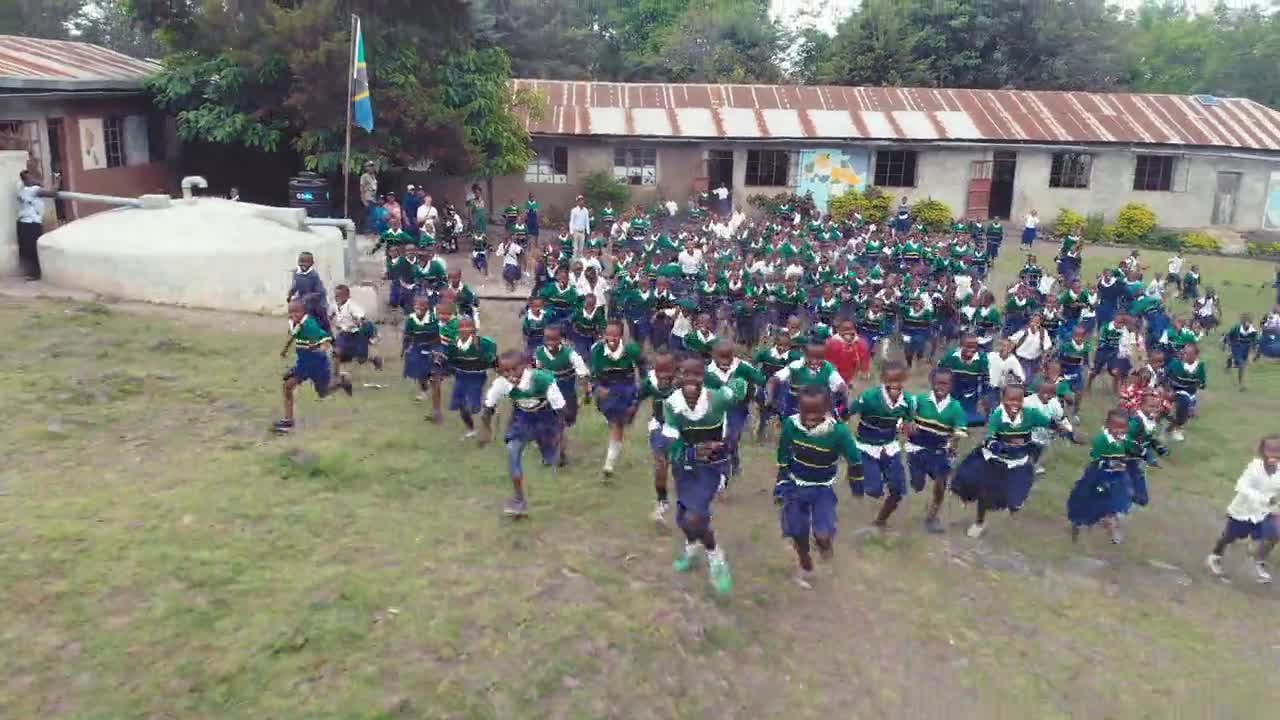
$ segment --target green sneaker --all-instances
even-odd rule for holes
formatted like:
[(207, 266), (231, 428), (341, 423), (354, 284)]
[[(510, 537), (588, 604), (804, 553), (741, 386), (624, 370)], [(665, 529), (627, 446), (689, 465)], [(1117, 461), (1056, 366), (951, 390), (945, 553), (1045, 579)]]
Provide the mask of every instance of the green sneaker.
[(720, 559), (709, 562), (710, 576), (710, 582), (718, 594), (722, 595), (726, 595), (730, 593), (732, 589), (733, 583), (729, 567), (726, 560)]
[(686, 544), (682, 554), (677, 557), (673, 563), (673, 569), (677, 572), (683, 573), (688, 572), (696, 565), (698, 556), (699, 545), (695, 543)]

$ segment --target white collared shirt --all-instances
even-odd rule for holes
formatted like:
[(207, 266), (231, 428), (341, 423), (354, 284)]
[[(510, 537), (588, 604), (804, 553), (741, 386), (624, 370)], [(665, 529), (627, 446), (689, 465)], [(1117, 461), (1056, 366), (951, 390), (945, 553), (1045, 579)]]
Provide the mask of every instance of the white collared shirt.
[(337, 306), (332, 310), (333, 324), (338, 331), (348, 333), (357, 332), (366, 316), (362, 308), (350, 299), (346, 302)]
[[(495, 408), (500, 401), (510, 395), (511, 391), (518, 387), (522, 390), (527, 390), (531, 387), (533, 370), (527, 367), (523, 372), (517, 384), (513, 386), (505, 376), (500, 375), (491, 382), (485, 396), (484, 405), (488, 408)], [(566, 401), (557, 384), (553, 382), (548, 385), (546, 393), (547, 403), (555, 410), (559, 410), (565, 407)]]
[(1237, 520), (1252, 522), (1261, 522), (1269, 515), (1277, 511), (1277, 502), (1280, 498), (1280, 469), (1275, 473), (1267, 474), (1263, 460), (1255, 457), (1245, 469), (1237, 481), (1235, 488), (1236, 494), (1227, 509), (1227, 514)]
[(998, 352), (987, 353), (989, 372), (989, 385), (994, 388), (1003, 388), (1007, 383), (1006, 377), (1010, 374), (1016, 377), (1018, 381), (1025, 382), (1025, 374), (1016, 354), (1011, 353), (1007, 358), (1001, 358)]

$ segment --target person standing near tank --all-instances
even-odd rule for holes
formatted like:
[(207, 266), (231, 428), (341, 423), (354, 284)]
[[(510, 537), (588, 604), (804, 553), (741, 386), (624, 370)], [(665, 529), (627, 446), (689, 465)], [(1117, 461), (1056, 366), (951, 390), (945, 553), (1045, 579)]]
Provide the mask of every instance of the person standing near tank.
[(17, 233), (20, 268), (28, 281), (38, 281), (42, 277), (37, 247), (39, 239), (43, 233), (44, 198), (56, 197), (57, 188), (60, 184), (60, 175), (54, 174), (54, 190), (45, 189), (38, 181), (35, 175), (28, 170), (23, 170), (20, 174), (21, 187), (18, 192), (19, 206), (17, 221)]

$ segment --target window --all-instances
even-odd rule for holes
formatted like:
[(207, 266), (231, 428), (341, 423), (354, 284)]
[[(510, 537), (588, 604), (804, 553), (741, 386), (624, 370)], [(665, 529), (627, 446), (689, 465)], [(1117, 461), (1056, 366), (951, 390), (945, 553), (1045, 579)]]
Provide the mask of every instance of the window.
[(779, 187), (788, 185), (788, 176), (790, 164), (790, 155), (789, 151), (769, 150), (750, 150), (747, 155), (745, 184), (749, 186), (770, 186)]
[(555, 146), (550, 148), (538, 148), (536, 156), (529, 161), (526, 170), (525, 183), (565, 184), (568, 182), (567, 176), (568, 170), (567, 147), (563, 146)]
[(120, 117), (104, 117), (103, 122), (104, 145), (106, 157), (106, 166), (110, 168), (119, 167), (125, 165), (122, 121)]
[(1170, 191), (1172, 186), (1175, 160), (1174, 156), (1144, 155), (1137, 155), (1136, 162), (1133, 189), (1139, 191)]
[(876, 162), (874, 180), (874, 185), (884, 187), (914, 187), (916, 183), (916, 174), (917, 152), (907, 150), (894, 150), (876, 152)]
[(1053, 154), (1049, 182), (1050, 188), (1062, 188), (1081, 189), (1089, 187), (1092, 156), (1084, 153), (1061, 152)]
[(651, 148), (615, 148), (614, 155), (614, 177), (624, 183), (632, 185), (657, 185), (656, 160), (656, 150)]

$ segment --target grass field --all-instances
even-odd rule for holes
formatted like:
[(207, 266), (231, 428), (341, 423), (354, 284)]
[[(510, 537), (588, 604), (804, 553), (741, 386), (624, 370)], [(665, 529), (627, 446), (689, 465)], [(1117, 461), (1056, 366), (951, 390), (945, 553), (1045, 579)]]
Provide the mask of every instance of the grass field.
[[(466, 445), (457, 419), (430, 426), (394, 361), (381, 381), (391, 386), (321, 402), (302, 392), (299, 432), (285, 439), (265, 432), (278, 413), (282, 321), (65, 301), (0, 300), (0, 405), (8, 409), (0, 452), (0, 717), (7, 718), (916, 718), (1139, 718), (1263, 717), (1280, 703), (1280, 591), (1253, 584), (1242, 545), (1228, 556), (1235, 583), (1211, 581), (1199, 564), (1217, 533), (1234, 482), (1261, 434), (1279, 429), (1280, 373), (1273, 363), (1254, 367), (1250, 393), (1237, 393), (1215, 341), (1209, 345), (1210, 385), (1186, 441), (1151, 478), (1153, 506), (1131, 517), (1126, 544), (1112, 547), (1098, 531), (1070, 545), (1062, 508), (1086, 454), (1057, 445), (1024, 513), (993, 518), (981, 542), (963, 537), (970, 512), (949, 503), (947, 536), (922, 533), (923, 497), (910, 497), (883, 539), (865, 530), (876, 509), (841, 492), (841, 530), (834, 563), (822, 566), (813, 592), (792, 585), (793, 554), (780, 538), (771, 499), (772, 448), (748, 445), (746, 475), (717, 508), (716, 526), (735, 573), (736, 591), (727, 600), (713, 597), (703, 572), (677, 578), (669, 567), (679, 540), (650, 521), (651, 479), (642, 433), (632, 432), (614, 485), (599, 482), (605, 428), (591, 407), (574, 433), (576, 465), (558, 472), (536, 466), (528, 480), (532, 518), (515, 524), (498, 517), (508, 487), (501, 448)], [(1225, 318), (1270, 307), (1270, 266), (1240, 260), (1195, 258), (1225, 301)], [(1084, 432), (1096, 433), (1107, 390), (1099, 388), (1085, 415)], [(1117, 251), (1097, 249), (1085, 269), (1091, 274)], [(1007, 278), (1019, 258), (1007, 252), (999, 270)], [(486, 318), (516, 314), (490, 304)]]

